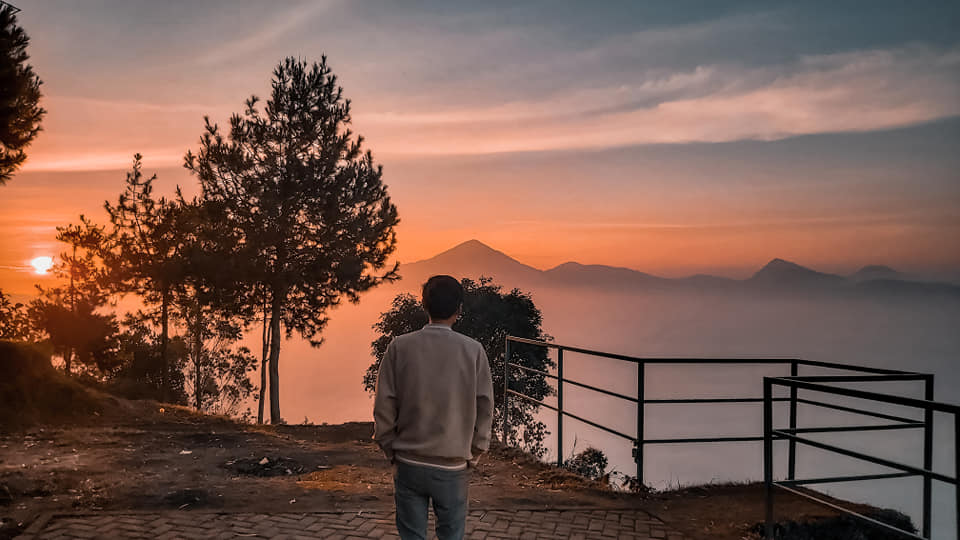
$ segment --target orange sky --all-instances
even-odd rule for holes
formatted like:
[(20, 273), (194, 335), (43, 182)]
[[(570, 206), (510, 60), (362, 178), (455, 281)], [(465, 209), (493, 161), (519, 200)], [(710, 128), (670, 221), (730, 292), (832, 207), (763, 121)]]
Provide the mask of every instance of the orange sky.
[(743, 278), (775, 256), (827, 271), (850, 272), (865, 264), (887, 264), (902, 270), (937, 277), (960, 277), (960, 119), (960, 41), (937, 12), (879, 12), (853, 32), (844, 21), (864, 14), (840, 7), (831, 19), (807, 17), (803, 7), (769, 9), (713, 7), (693, 13), (623, 5), (588, 11), (574, 3), (549, 11), (506, 4), (499, 9), (438, 4), (426, 10), (332, 2), (283, 4), (279, 10), (248, 2), (200, 5), (190, 15), (159, 2), (117, 2), (68, 10), (62, 3), (36, 0), (18, 15), (31, 37), (31, 60), (44, 82), (46, 120), (23, 171), (0, 190), (0, 289), (27, 294), (36, 278), (27, 266), (33, 257), (55, 255), (54, 226), (76, 220), (80, 213), (104, 222), (103, 200), (116, 198), (133, 152), (144, 153), (145, 171), (159, 173), (158, 191), (170, 194), (176, 184), (195, 191), (195, 181), (178, 165), (200, 135), (204, 114), (223, 124), (250, 94), (265, 95), (272, 67), (286, 54), (316, 60), (325, 51), (353, 106), (355, 125), (381, 164), (401, 216), (399, 260), (423, 259), (474, 237), (531, 265), (545, 269), (567, 261), (625, 266), (669, 276), (706, 272)]

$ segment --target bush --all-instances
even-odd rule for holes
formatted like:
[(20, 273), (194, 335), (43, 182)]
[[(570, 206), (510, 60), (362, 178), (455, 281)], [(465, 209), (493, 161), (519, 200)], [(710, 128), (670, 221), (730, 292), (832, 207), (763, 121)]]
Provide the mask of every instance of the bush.
[(582, 451), (563, 463), (563, 468), (581, 476), (595, 480), (599, 480), (605, 475), (608, 464), (608, 459), (601, 450), (591, 447), (589, 447)]

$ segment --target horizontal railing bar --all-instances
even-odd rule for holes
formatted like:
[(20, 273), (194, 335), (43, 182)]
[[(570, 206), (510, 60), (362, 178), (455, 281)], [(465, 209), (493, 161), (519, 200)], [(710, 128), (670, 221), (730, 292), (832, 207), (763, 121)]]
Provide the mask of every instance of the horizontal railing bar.
[(772, 384), (789, 387), (793, 387), (830, 394), (841, 395), (855, 398), (899, 405), (951, 414), (960, 414), (960, 406), (939, 402), (886, 394), (842, 387), (837, 387), (779, 377), (765, 377), (764, 380), (769, 380)]
[(509, 366), (521, 369), (522, 370), (528, 371), (540, 374), (550, 378), (557, 379), (558, 377), (547, 372), (533, 368), (528, 367), (513, 363), (508, 363)]
[(745, 436), (743, 437), (728, 437), (706, 438), (688, 438), (666, 439), (645, 439), (643, 444), (679, 444), (702, 443), (733, 442), (755, 442), (764, 440), (764, 436)]
[(622, 399), (635, 403), (639, 402), (636, 398), (614, 392), (589, 385), (568, 379), (563, 379), (562, 382), (587, 389), (591, 390)]
[(808, 494), (801, 490), (790, 487), (778, 482), (773, 482), (774, 486), (822, 505), (852, 516), (871, 524), (916, 540), (926, 540), (925, 538), (916, 534), (882, 522), (825, 500)]
[(784, 428), (780, 430), (789, 433), (818, 433), (841, 432), (874, 431), (883, 430), (912, 429), (925, 427), (924, 422), (909, 423), (856, 426), (843, 426), (821, 427), (799, 428), (790, 429)]
[(620, 360), (635, 362), (641, 361), (640, 359), (630, 356), (591, 350), (575, 347), (570, 347), (543, 341), (511, 336), (507, 336), (506, 340), (521, 343), (540, 346), (549, 348), (562, 349), (573, 352)]
[(545, 407), (554, 411), (560, 412), (564, 415), (575, 419), (597, 428), (603, 430), (631, 441), (637, 441), (634, 436), (627, 435), (615, 430), (565, 411), (561, 411), (556, 407), (552, 406), (521, 393), (507, 388), (508, 393)]
[(898, 473), (891, 473), (847, 476), (829, 477), (807, 479), (795, 480), (782, 480), (777, 482), (782, 485), (799, 486), (815, 484), (834, 483), (838, 483), (854, 481), (861, 481), (885, 479), (900, 478), (918, 476), (914, 473), (900, 472)]
[[(699, 399), (650, 399), (644, 400), (644, 404), (686, 404), (709, 403), (761, 403), (765, 400), (762, 398), (701, 398)], [(790, 398), (785, 397), (783, 398), (775, 398), (771, 401), (780, 402), (790, 401)]]
[(864, 366), (852, 364), (844, 364), (832, 362), (828, 362), (799, 359), (797, 361), (799, 365), (845, 370), (881, 374), (891, 374), (895, 375), (904, 374), (920, 374), (915, 372), (883, 368)]
[(798, 398), (796, 402), (800, 403), (818, 406), (848, 412), (860, 414), (877, 418), (894, 421), (912, 424), (920, 421), (920, 420), (863, 410), (850, 407), (812, 400), (804, 398)]
[(545, 403), (541, 401), (521, 393), (513, 390), (507, 389), (507, 392), (514, 395), (555, 411), (558, 411), (558, 408)]
[(823, 383), (830, 382), (885, 382), (908, 381), (917, 381), (926, 379), (926, 375), (920, 374), (883, 374), (881, 375), (841, 375), (797, 376), (783, 377), (791, 380), (800, 381), (819, 382)]
[(631, 441), (636, 441), (635, 437), (628, 435), (586, 419), (563, 410), (562, 414), (569, 417), (610, 433)]
[(747, 364), (751, 365), (756, 364), (777, 365), (781, 364), (786, 365), (790, 364), (795, 360), (786, 358), (782, 359), (772, 358), (735, 358), (713, 357), (693, 357), (689, 358), (675, 357), (641, 357), (636, 359), (637, 361), (649, 364)]
[(781, 437), (811, 446), (887, 467), (927, 477), (951, 484), (958, 484), (958, 479), (940, 473), (900, 463), (840, 447), (801, 437), (779, 430), (773, 430), (772, 433)]
[(644, 358), (593, 350), (512, 336), (506, 336), (508, 341), (552, 348), (583, 354), (638, 363), (658, 363), (662, 364), (677, 363), (710, 363), (779, 364), (789, 364), (801, 360), (788, 358), (766, 359), (756, 358)]
[(892, 369), (807, 360), (794, 358), (645, 358), (593, 350), (543, 341), (511, 336), (506, 336), (508, 341), (565, 350), (572, 352), (639, 363), (639, 362), (664, 364), (677, 363), (723, 363), (734, 364), (738, 363), (753, 364), (791, 364), (795, 362), (799, 365), (881, 374), (914, 375), (918, 373)]

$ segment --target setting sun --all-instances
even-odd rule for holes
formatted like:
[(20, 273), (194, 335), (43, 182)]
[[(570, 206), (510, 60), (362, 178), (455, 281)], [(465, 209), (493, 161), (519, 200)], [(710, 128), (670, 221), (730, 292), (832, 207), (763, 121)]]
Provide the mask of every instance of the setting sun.
[(46, 275), (53, 265), (53, 259), (48, 256), (42, 256), (32, 259), (29, 264), (33, 267), (35, 273), (39, 275)]

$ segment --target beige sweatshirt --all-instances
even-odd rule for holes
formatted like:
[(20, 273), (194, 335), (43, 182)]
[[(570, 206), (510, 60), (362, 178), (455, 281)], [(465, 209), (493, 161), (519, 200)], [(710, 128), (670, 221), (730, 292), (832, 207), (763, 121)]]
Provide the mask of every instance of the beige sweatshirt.
[(444, 466), (456, 466), (475, 461), (490, 445), (493, 413), (493, 389), (489, 363), (481, 343), (454, 331), (445, 325), (431, 323), (420, 330), (396, 337), (390, 344), (381, 363), (377, 381), (374, 409), (375, 432), (374, 439), (392, 461), (396, 457), (406, 461)]

